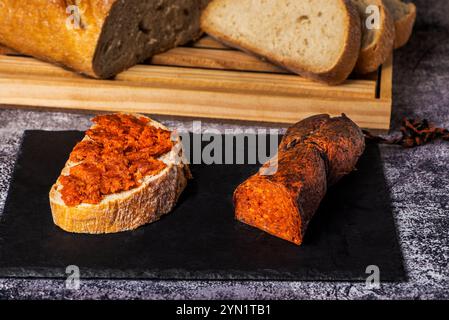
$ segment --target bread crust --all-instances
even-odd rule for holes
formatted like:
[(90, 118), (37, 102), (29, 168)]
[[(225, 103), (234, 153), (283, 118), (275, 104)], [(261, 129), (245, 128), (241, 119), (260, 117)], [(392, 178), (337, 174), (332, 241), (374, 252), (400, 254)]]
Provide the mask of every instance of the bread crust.
[(188, 173), (185, 167), (175, 166), (171, 166), (164, 170), (162, 175), (155, 180), (137, 189), (126, 198), (103, 202), (97, 205), (82, 205), (74, 207), (68, 207), (55, 200), (58, 196), (57, 185), (53, 186), (50, 193), (50, 201), (53, 218), (54, 223), (62, 229), (68, 232), (77, 233), (100, 234), (113, 233), (134, 230), (143, 225), (157, 221), (165, 214), (169, 213), (174, 208), (180, 195), (187, 185), (187, 181)]
[[(143, 183), (137, 188), (110, 196), (106, 196), (99, 204), (83, 204), (72, 207), (68, 206), (62, 201), (60, 191), (61, 186), (57, 181), (52, 187), (49, 194), (51, 209), (54, 223), (62, 229), (68, 232), (77, 233), (98, 234), (113, 233), (133, 230), (143, 225), (157, 221), (164, 215), (173, 210), (191, 175), (188, 165), (181, 161), (170, 161), (166, 168), (155, 177), (146, 177)], [(177, 156), (173, 159), (184, 159), (183, 150), (179, 139), (171, 151), (170, 156)], [(62, 172), (67, 172), (70, 165), (69, 161)]]
[(408, 3), (409, 10), (409, 14), (405, 16), (401, 19), (395, 21), (396, 35), (394, 46), (395, 49), (401, 48), (403, 46), (408, 42), (412, 34), (414, 25), (416, 20), (417, 12), (416, 5), (412, 3)]
[(210, 12), (218, 2), (213, 2), (206, 8), (202, 15), (201, 24), (203, 30), (217, 40), (227, 45), (253, 54), (269, 61), (277, 65), (302, 76), (311, 79), (330, 85), (336, 85), (345, 81), (353, 70), (359, 55), (361, 43), (361, 26), (359, 14), (353, 4), (348, 0), (338, 0), (342, 7), (342, 9), (346, 14), (346, 25), (347, 35), (344, 42), (345, 44), (338, 60), (330, 69), (317, 72), (312, 72), (305, 67), (292, 61), (284, 61), (274, 53), (245, 44), (229, 37), (223, 33), (213, 29), (208, 23)]
[(376, 34), (375, 40), (367, 47), (361, 49), (360, 55), (356, 65), (355, 70), (357, 73), (364, 74), (370, 73), (375, 71), (389, 58), (393, 51), (395, 38), (396, 36), (394, 20), (391, 14), (383, 2), (383, 0), (372, 0), (377, 2), (377, 6), (379, 7), (381, 19), (380, 24), (380, 30)]
[(101, 29), (108, 12), (116, 0), (108, 0), (104, 1), (90, 0), (82, 2), (83, 18), (83, 23), (89, 27), (78, 30), (72, 30), (66, 27), (66, 23), (69, 16), (66, 12), (68, 5), (75, 5), (76, 1), (57, 0), (53, 1), (39, 0), (30, 1), (18, 0), (0, 0), (0, 6), (9, 10), (0, 10), (0, 43), (5, 45), (19, 52), (36, 57), (40, 59), (61, 64), (89, 75), (95, 76), (92, 69), (92, 59)]

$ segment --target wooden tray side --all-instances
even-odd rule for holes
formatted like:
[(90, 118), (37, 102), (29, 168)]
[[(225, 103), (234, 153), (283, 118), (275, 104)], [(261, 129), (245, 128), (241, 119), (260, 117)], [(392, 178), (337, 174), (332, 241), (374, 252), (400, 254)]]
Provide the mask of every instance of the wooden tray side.
[[(351, 79), (339, 86), (328, 86), (304, 79), (247, 54), (227, 48), (207, 36), (189, 47), (177, 48), (153, 58), (151, 64), (142, 64), (120, 74), (113, 80), (96, 80), (87, 78), (62, 68), (8, 51), (6, 55), (0, 55), (0, 104), (106, 111), (139, 112), (153, 114), (186, 116), (200, 118), (226, 119), (271, 122), (290, 124), (311, 115), (319, 113), (328, 113), (332, 115), (346, 114), (364, 128), (387, 130), (390, 124), (392, 75), (392, 58), (384, 65), (379, 77), (372, 75)], [(379, 89), (380, 95), (375, 97)]]

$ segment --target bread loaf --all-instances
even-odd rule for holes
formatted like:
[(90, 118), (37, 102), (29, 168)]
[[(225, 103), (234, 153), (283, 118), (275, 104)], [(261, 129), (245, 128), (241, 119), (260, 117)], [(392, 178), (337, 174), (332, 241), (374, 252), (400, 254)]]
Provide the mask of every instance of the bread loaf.
[[(364, 135), (358, 126), (345, 116), (335, 118), (331, 118), (327, 115), (319, 115), (300, 122), (289, 129), (281, 142), (277, 157), (264, 165), (259, 172), (240, 185), (236, 190), (234, 194), (235, 215), (238, 220), (267, 232), (275, 236), (300, 245), (302, 242), (308, 225), (318, 208), (327, 191), (328, 186), (335, 184), (344, 176), (354, 170), (357, 162), (364, 150), (365, 144)], [(277, 165), (277, 170), (273, 170)]]
[(88, 75), (99, 78), (109, 78), (126, 69), (149, 58), (153, 55), (183, 44), (200, 35), (199, 22), (201, 9), (208, 2), (203, 0), (54, 0), (0, 0), (0, 43), (21, 53), (60, 64)]
[(65, 231), (76, 233), (87, 233), (91, 234), (112, 233), (136, 229), (142, 225), (156, 221), (163, 215), (169, 213), (174, 207), (190, 176), (189, 168), (183, 160), (183, 149), (179, 138), (172, 137), (171, 132), (161, 124), (139, 115), (116, 114), (100, 116), (94, 119), (95, 124), (86, 134), (85, 138), (75, 147), (60, 176), (50, 190), (50, 202), (54, 223)]
[(387, 7), (392, 14), (394, 19), (396, 32), (395, 49), (397, 49), (405, 45), (409, 40), (411, 36), (415, 22), (416, 18), (417, 12), (416, 6), (411, 2), (405, 3), (400, 0), (384, 0), (384, 2)]
[[(389, 58), (393, 51), (395, 38), (395, 27), (393, 18), (389, 11), (385, 6), (383, 0), (352, 0), (357, 7), (362, 20), (362, 42), (360, 55), (355, 70), (359, 73), (364, 74), (374, 72)], [(370, 25), (371, 21), (367, 21), (372, 13), (367, 13), (367, 8), (370, 6), (374, 6), (378, 8), (379, 12), (379, 18), (378, 25)]]
[(266, 0), (262, 1), (244, 0), (213, 0), (202, 14), (201, 25), (205, 32), (228, 45), (239, 48), (262, 57), (303, 76), (309, 78), (330, 84), (337, 84), (343, 82), (354, 69), (360, 51), (361, 35), (360, 18), (356, 9), (350, 0)]

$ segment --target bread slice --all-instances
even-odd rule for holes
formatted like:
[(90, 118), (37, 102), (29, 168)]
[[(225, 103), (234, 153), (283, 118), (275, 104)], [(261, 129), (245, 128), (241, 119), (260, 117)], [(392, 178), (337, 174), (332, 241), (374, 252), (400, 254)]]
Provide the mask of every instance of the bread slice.
[[(395, 33), (395, 29), (393, 17), (385, 6), (382, 0), (352, 0), (357, 7), (362, 20), (362, 43), (360, 55), (355, 70), (357, 73), (364, 74), (376, 71), (389, 57), (392, 53), (394, 47)], [(367, 23), (371, 13), (367, 13), (367, 8), (372, 5), (377, 6), (380, 14), (380, 19), (378, 28), (368, 28)]]
[(0, 43), (21, 53), (59, 64), (96, 78), (109, 78), (124, 70), (157, 54), (192, 40), (200, 36), (201, 32), (199, 27), (200, 13), (207, 0), (93, 0), (86, 1), (40, 0), (1, 0), (0, 5)]
[(201, 23), (202, 29), (211, 36), (228, 45), (242, 49), (271, 61), (305, 77), (329, 84), (338, 84), (344, 81), (352, 71), (356, 63), (360, 49), (361, 37), (360, 19), (357, 11), (349, 0), (266, 0), (262, 1), (246, 0), (213, 0), (202, 14)]
[(387, 7), (392, 14), (394, 19), (396, 29), (395, 50), (405, 45), (409, 40), (411, 36), (416, 19), (417, 11), (416, 6), (412, 3), (405, 3), (399, 0), (384, 0), (384, 2)]
[[(75, 206), (68, 206), (62, 198), (61, 191), (63, 187), (59, 180), (52, 186), (49, 196), (54, 223), (65, 231), (76, 233), (99, 234), (120, 232), (135, 229), (143, 225), (157, 221), (165, 214), (169, 213), (175, 206), (180, 195), (185, 188), (188, 180), (191, 176), (189, 168), (185, 161), (179, 161), (184, 159), (184, 152), (179, 137), (173, 144), (172, 150), (158, 158), (166, 164), (165, 169), (153, 176), (149, 175), (142, 178), (140, 186), (130, 190), (104, 196), (100, 203), (96, 204), (81, 203)], [(69, 160), (62, 171), (60, 176), (69, 175), (70, 169), (79, 164)], [(147, 125), (168, 130), (164, 125), (151, 120)], [(90, 140), (87, 134), (83, 140)]]

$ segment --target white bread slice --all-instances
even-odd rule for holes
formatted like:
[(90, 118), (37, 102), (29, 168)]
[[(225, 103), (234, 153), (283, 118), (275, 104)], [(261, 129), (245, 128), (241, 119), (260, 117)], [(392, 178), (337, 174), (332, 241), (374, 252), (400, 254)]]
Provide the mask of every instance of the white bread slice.
[[(355, 70), (357, 73), (364, 74), (370, 73), (376, 71), (389, 57), (392, 53), (394, 47), (395, 35), (395, 29), (393, 17), (385, 6), (382, 0), (352, 0), (358, 9), (362, 22), (362, 43), (360, 55)], [(367, 28), (367, 20), (371, 14), (366, 11), (370, 5), (378, 6), (380, 16), (379, 27), (371, 29)]]
[(361, 37), (360, 19), (357, 10), (349, 0), (256, 0), (213, 0), (202, 14), (201, 24), (204, 31), (221, 42), (257, 55), (305, 77), (329, 84), (338, 84), (344, 81), (352, 71), (356, 63), (360, 49)]
[(393, 16), (396, 30), (395, 49), (397, 49), (405, 45), (409, 40), (411, 36), (416, 19), (417, 11), (416, 6), (412, 3), (405, 3), (399, 0), (384, 0), (385, 4)]
[[(52, 187), (50, 193), (50, 202), (54, 223), (62, 229), (69, 232), (76, 233), (98, 234), (111, 233), (133, 230), (143, 225), (157, 221), (165, 214), (169, 213), (174, 208), (180, 195), (185, 188), (188, 180), (191, 176), (189, 168), (185, 161), (179, 161), (184, 159), (184, 152), (179, 137), (170, 152), (158, 158), (168, 166), (155, 176), (146, 176), (139, 187), (126, 191), (105, 196), (99, 204), (82, 204), (72, 207), (66, 205), (62, 199), (60, 191), (62, 187), (58, 180)], [(68, 175), (70, 168), (79, 163), (68, 161), (60, 175)], [(151, 120), (149, 125), (169, 130), (160, 123)], [(86, 135), (84, 139), (91, 139)]]

